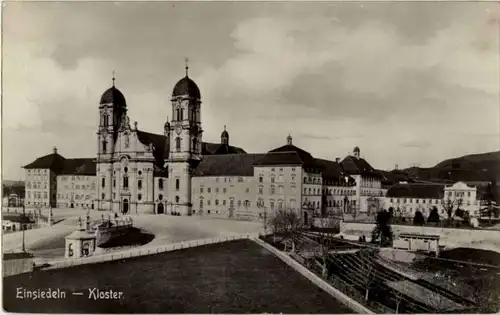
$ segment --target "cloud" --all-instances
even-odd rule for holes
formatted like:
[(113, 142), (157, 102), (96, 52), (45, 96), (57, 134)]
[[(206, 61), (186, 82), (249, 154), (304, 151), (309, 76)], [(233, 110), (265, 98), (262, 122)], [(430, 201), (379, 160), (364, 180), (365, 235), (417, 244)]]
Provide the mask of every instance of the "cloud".
[[(357, 144), (375, 167), (418, 162), (424, 164), (471, 150), (482, 151), (498, 149), (498, 138), (484, 137), (466, 147), (456, 134), (499, 134), (498, 57), (498, 27), (500, 11), (494, 3), (445, 3), (441, 2), (367, 3), (350, 2), (208, 3), (195, 2), (171, 3), (154, 2), (130, 3), (7, 3), (3, 16), (3, 82), (4, 146), (6, 171), (21, 158), (32, 160), (31, 153), (39, 156), (50, 151), (54, 144), (73, 155), (91, 156), (95, 154), (95, 128), (99, 96), (110, 86), (111, 70), (117, 70), (117, 87), (125, 94), (131, 121), (138, 120), (140, 128), (161, 134), (164, 121), (171, 115), (170, 96), (174, 85), (183, 75), (183, 58), (190, 57), (189, 75), (199, 84), (203, 98), (202, 113), (205, 141), (218, 141), (223, 125), (227, 125), (233, 144), (252, 152), (261, 152), (284, 144), (286, 135), (293, 134), (295, 143), (319, 157), (343, 156)], [(410, 140), (428, 144), (433, 153), (401, 149)], [(77, 147), (71, 139), (78, 139)]]
[(409, 141), (402, 143), (400, 143), (399, 146), (409, 148), (425, 148), (430, 146), (431, 144), (431, 143), (427, 141), (415, 140), (411, 140), (413, 141)]

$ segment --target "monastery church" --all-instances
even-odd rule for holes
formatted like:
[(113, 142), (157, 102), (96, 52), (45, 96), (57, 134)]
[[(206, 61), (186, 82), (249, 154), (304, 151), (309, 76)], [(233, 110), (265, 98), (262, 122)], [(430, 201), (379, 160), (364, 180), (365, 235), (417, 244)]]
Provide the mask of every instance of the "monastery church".
[(63, 158), (54, 147), (53, 153), (39, 158), (25, 166), (26, 197), (25, 202), (26, 207), (56, 207), (107, 210), (125, 214), (157, 214), (202, 215), (246, 219), (258, 219), (277, 209), (293, 209), (303, 217), (335, 209), (365, 208), (384, 196), (380, 182), (380, 175), (361, 157), (359, 147), (343, 160), (332, 161), (314, 158), (310, 153), (293, 145), (291, 136), (287, 136), (285, 145), (265, 153), (249, 154), (239, 147), (231, 145), (229, 133), (224, 126), (219, 143), (202, 142), (203, 131), (201, 118), (202, 100), (198, 85), (189, 77), (186, 65), (186, 75), (174, 85), (171, 99), (172, 111), (171, 120), (165, 122), (163, 134), (154, 134), (140, 130), (137, 122), (130, 124), (125, 95), (113, 85), (103, 93), (99, 103), (99, 121), (96, 134), (97, 154), (95, 158)]

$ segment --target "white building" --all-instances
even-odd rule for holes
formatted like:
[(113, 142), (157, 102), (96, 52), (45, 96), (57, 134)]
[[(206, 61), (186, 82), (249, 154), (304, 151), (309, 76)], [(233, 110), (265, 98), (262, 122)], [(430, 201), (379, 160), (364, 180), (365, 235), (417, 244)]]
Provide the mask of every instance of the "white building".
[(402, 184), (396, 184), (388, 189), (385, 199), (385, 209), (393, 208), (396, 216), (413, 218), (416, 211), (421, 211), (425, 218), (429, 215), (430, 211), (433, 207), (437, 207), (441, 217), (447, 217), (446, 207), (453, 206), (453, 215), (457, 208), (468, 211), (470, 216), (479, 216), (479, 211), (480, 203), (477, 197), (477, 186), (469, 186), (463, 182), (458, 182), (452, 185), (422, 183)]
[(98, 110), (100, 117), (97, 127), (97, 158), (66, 159), (56, 151), (25, 166), (26, 207), (41, 206), (106, 210), (123, 213), (201, 215), (246, 219), (260, 219), (279, 208), (294, 209), (305, 217), (331, 211), (371, 211), (380, 207), (383, 196), (380, 180), (382, 176), (361, 157), (359, 148), (341, 162), (314, 158), (310, 153), (293, 145), (290, 134), (286, 139), (286, 144), (267, 153), (249, 154), (240, 148), (230, 145), (228, 132), (224, 126), (219, 143), (202, 142), (201, 93), (195, 82), (189, 78), (186, 67), (186, 75), (174, 87), (171, 99), (172, 119), (164, 124), (164, 134), (154, 134), (140, 130), (137, 122), (130, 126), (125, 97), (114, 85), (103, 93), (99, 103)]

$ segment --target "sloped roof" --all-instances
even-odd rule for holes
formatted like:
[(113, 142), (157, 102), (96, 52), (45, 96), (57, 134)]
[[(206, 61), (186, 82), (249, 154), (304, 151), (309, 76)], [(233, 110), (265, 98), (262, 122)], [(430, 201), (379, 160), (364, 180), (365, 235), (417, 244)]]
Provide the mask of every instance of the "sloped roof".
[(64, 166), (64, 162), (65, 158), (60, 155), (56, 153), (54, 153), (38, 158), (33, 162), (23, 167), (26, 169), (49, 169), (55, 172), (58, 172), (62, 170)]
[(95, 159), (91, 158), (75, 158), (73, 159), (65, 159), (63, 168), (60, 173), (61, 174), (81, 175), (96, 176), (96, 166)]
[(253, 165), (263, 158), (265, 154), (229, 154), (225, 155), (208, 155), (204, 156), (199, 164), (194, 171), (193, 176), (253, 176)]
[(342, 166), (343, 170), (352, 175), (357, 175), (368, 176), (380, 178), (384, 176), (372, 167), (365, 159), (361, 158), (357, 158), (353, 156), (346, 156), (340, 164)]
[(260, 166), (283, 165), (302, 165), (303, 161), (300, 158), (297, 152), (269, 152), (265, 155), (253, 165)]
[(328, 160), (322, 159), (317, 159), (319, 158), (315, 159), (315, 160), (318, 165), (322, 166), (322, 169), (323, 179), (332, 180), (340, 180), (344, 181), (344, 177), (348, 176), (350, 182), (354, 182), (355, 180), (351, 177), (342, 169), (341, 165), (336, 162)]
[(442, 199), (444, 195), (444, 185), (438, 184), (416, 184), (397, 184), (389, 188), (387, 192), (386, 197), (395, 198), (408, 198), (431, 199)]
[[(165, 135), (151, 133), (143, 131), (137, 130), (138, 139), (142, 144), (146, 145), (153, 144), (153, 154), (157, 162), (157, 166), (163, 167), (163, 162), (168, 156), (170, 149), (169, 144)], [(238, 147), (230, 146), (223, 145), (219, 143), (212, 143), (202, 142), (202, 155), (227, 154), (241, 154), (246, 153), (243, 149)]]
[(303, 163), (304, 168), (321, 168), (321, 166), (317, 164), (313, 156), (308, 152), (292, 144), (287, 144), (272, 150), (268, 152), (270, 153), (285, 152), (296, 152), (300, 159)]
[(215, 143), (203, 142), (202, 147), (202, 154), (204, 155), (225, 154), (243, 154), (247, 152), (241, 148), (229, 145), (224, 145), (219, 143)]

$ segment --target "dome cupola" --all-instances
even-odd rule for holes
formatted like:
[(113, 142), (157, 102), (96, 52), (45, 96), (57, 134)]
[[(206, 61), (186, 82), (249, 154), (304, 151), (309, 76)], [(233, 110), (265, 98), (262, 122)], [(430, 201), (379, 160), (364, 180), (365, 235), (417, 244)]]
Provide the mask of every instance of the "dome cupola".
[(185, 77), (178, 81), (174, 87), (172, 94), (173, 98), (181, 96), (186, 96), (192, 98), (201, 99), (201, 94), (199, 89), (196, 83), (188, 77), (188, 66), (186, 62), (186, 73)]

